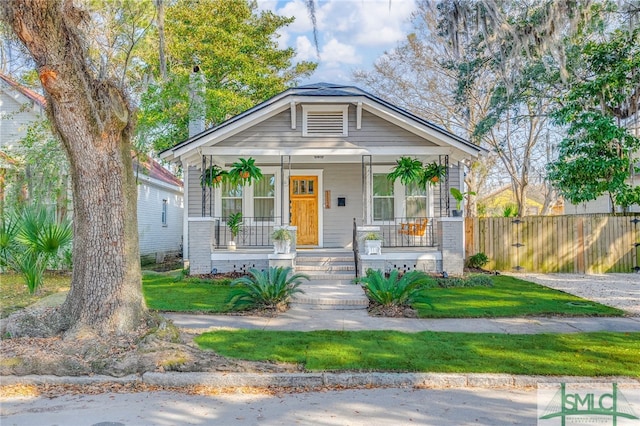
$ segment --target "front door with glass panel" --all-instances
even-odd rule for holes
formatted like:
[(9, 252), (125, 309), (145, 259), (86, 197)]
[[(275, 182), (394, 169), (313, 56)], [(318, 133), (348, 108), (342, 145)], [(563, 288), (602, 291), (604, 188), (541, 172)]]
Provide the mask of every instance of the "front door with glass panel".
[(297, 245), (318, 245), (318, 176), (290, 176), (290, 203), (291, 225), (297, 226)]

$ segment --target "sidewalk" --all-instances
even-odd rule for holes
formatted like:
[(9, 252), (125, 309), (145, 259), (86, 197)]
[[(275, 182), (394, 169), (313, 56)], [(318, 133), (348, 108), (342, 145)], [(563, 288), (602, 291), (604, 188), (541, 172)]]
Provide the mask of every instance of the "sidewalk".
[(304, 331), (323, 330), (394, 330), (408, 332), (430, 331), (453, 332), (521, 334), (589, 332), (599, 331), (640, 332), (640, 317), (531, 317), (507, 318), (435, 319), (391, 318), (369, 316), (366, 310), (313, 310), (294, 307), (274, 318), (253, 316), (213, 315), (197, 315), (168, 313), (162, 314), (167, 318), (171, 319), (175, 325), (181, 328), (201, 331), (221, 329), (254, 329)]

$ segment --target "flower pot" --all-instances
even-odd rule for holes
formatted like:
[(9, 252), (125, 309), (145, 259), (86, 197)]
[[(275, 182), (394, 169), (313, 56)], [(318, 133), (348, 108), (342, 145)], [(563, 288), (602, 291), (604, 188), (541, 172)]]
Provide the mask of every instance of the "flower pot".
[(235, 251), (237, 247), (235, 241), (229, 241), (227, 245), (227, 249), (233, 251)]
[(274, 246), (274, 253), (277, 254), (286, 254), (290, 253), (291, 247), (291, 241), (289, 240), (278, 240), (280, 241), (275, 241), (273, 242)]
[(376, 254), (381, 255), (381, 250), (382, 240), (365, 240), (364, 242), (365, 252), (367, 255), (371, 255)]
[(463, 211), (461, 210), (454, 209), (452, 210), (451, 210), (453, 218), (454, 217), (462, 217), (463, 213)]

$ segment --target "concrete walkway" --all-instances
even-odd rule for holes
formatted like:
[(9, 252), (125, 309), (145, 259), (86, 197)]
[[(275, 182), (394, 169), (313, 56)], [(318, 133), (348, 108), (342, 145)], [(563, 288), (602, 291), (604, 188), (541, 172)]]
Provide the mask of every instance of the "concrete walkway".
[(238, 329), (286, 330), (299, 331), (326, 330), (394, 330), (408, 332), (430, 331), (523, 334), (588, 332), (599, 331), (640, 332), (640, 317), (547, 317), (501, 318), (447, 319), (420, 319), (375, 317), (369, 316), (366, 310), (310, 310), (295, 307), (274, 318), (251, 316), (197, 315), (167, 313), (163, 315), (171, 320), (180, 328), (197, 330)]

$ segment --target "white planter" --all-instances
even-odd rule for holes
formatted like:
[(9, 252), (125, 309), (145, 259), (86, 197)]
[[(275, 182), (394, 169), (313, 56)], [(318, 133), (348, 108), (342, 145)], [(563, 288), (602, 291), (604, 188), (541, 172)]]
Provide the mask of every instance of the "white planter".
[(290, 253), (291, 247), (291, 241), (289, 240), (283, 240), (281, 241), (275, 241), (273, 242), (274, 246), (274, 253), (277, 254), (286, 254)]
[(382, 240), (366, 240), (364, 241), (365, 253), (368, 255), (376, 254), (381, 255), (381, 250)]
[(227, 249), (233, 251), (237, 250), (236, 249), (236, 245), (235, 241), (229, 241), (227, 245)]

